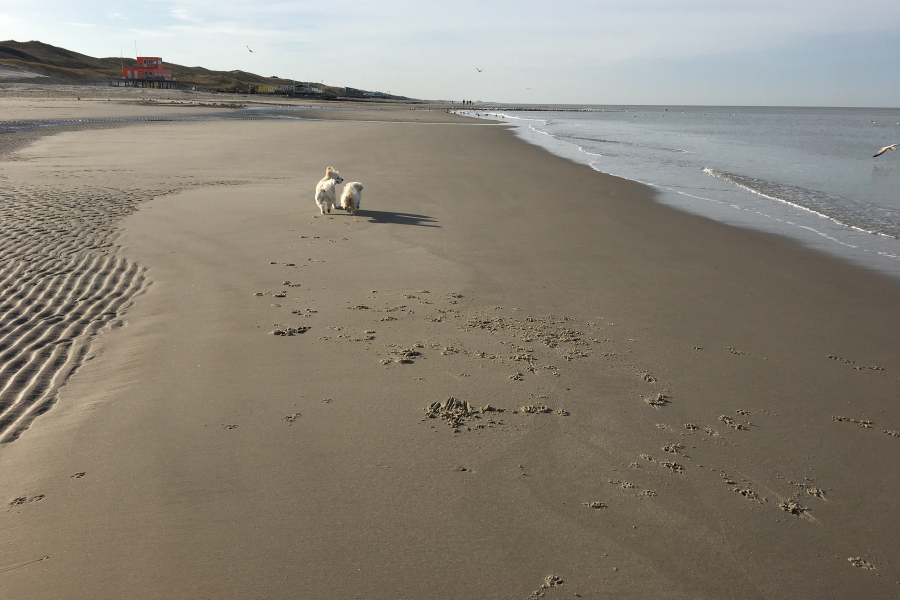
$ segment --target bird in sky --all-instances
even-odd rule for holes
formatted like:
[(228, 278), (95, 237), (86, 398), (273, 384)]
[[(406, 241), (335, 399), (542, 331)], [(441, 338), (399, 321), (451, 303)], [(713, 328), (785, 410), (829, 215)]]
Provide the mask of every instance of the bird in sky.
[(483, 70), (476, 67), (476, 69), (479, 73), (483, 71)]
[(877, 157), (882, 155), (883, 154), (888, 151), (896, 150), (896, 147), (899, 145), (896, 143), (882, 148), (872, 157)]
[(248, 50), (250, 53), (254, 53), (254, 51), (253, 50), (248, 47), (250, 46), (246, 46)]

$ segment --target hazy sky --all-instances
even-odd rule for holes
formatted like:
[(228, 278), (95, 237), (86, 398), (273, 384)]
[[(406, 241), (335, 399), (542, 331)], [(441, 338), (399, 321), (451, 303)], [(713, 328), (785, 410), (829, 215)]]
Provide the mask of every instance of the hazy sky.
[(240, 69), (256, 73), (388, 92), (419, 98), (553, 103), (726, 104), (900, 106), (900, 0), (692, 0), (496, 1), (414, 2), (402, 0), (313, 2), (289, 0), (0, 0), (0, 39), (37, 40), (97, 57), (136, 54), (159, 55), (166, 61), (221, 70)]

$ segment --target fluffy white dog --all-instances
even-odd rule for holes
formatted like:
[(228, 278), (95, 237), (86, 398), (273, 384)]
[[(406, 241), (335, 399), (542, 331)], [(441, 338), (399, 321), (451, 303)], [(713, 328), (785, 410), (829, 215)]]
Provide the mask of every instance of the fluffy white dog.
[(341, 208), (348, 211), (353, 215), (359, 207), (361, 198), (361, 192), (363, 188), (362, 184), (358, 182), (349, 182), (344, 188), (341, 196), (340, 203)]
[(338, 172), (330, 166), (326, 170), (326, 174), (324, 178), (317, 183), (315, 197), (315, 201), (322, 214), (330, 213), (336, 203), (336, 195), (334, 187), (335, 185), (343, 182), (343, 179)]

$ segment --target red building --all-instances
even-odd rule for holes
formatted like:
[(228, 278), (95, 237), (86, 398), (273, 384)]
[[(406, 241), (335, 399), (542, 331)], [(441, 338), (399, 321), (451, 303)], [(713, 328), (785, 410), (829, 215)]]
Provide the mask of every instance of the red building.
[(123, 68), (123, 78), (130, 80), (161, 81), (173, 81), (172, 71), (162, 69), (162, 62), (161, 57), (137, 57), (137, 67)]

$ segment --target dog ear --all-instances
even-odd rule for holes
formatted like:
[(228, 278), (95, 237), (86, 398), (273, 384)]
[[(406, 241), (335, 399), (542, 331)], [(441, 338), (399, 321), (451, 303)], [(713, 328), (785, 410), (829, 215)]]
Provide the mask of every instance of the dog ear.
[(326, 176), (329, 176), (333, 171), (334, 170), (333, 167), (329, 166), (326, 170)]

